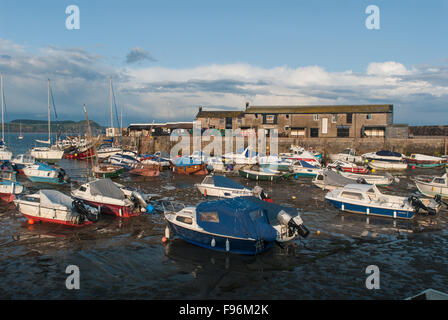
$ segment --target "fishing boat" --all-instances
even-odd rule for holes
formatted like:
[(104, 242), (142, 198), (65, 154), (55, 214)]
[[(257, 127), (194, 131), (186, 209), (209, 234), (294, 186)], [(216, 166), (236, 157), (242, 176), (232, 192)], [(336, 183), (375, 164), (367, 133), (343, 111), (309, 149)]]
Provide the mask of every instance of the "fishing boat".
[(16, 171), (19, 173), (23, 174), (23, 170), (26, 166), (30, 166), (36, 163), (36, 161), (34, 157), (29, 154), (18, 154), (14, 159), (13, 158), (11, 162), (14, 169)]
[(109, 163), (113, 165), (122, 167), (126, 169), (126, 170), (130, 170), (134, 167), (132, 166), (135, 165), (139, 163), (139, 161), (135, 158), (133, 156), (121, 153), (119, 153), (112, 156), (109, 159)]
[(242, 168), (238, 170), (240, 176), (251, 180), (260, 181), (274, 181), (278, 180), (282, 178), (288, 178), (291, 174), (292, 173), (287, 173), (267, 168), (263, 168), (251, 167), (249, 168)]
[(290, 167), (290, 168), (295, 176), (300, 177), (314, 177), (319, 174), (321, 168), (320, 168), (309, 163), (303, 160), (296, 160), (298, 161), (294, 161)]
[(258, 158), (258, 163), (260, 167), (274, 169), (272, 170), (285, 171), (289, 171), (292, 160), (286, 160), (278, 156), (272, 155), (268, 156), (263, 156)]
[(429, 168), (434, 167), (438, 167), (443, 166), (447, 164), (446, 158), (430, 156), (421, 154), (411, 154), (410, 157), (406, 157), (405, 160), (410, 164), (417, 167), (427, 167)]
[(357, 155), (356, 154), (355, 150), (351, 148), (347, 148), (342, 151), (342, 152), (335, 154), (330, 154), (329, 157), (331, 161), (339, 161), (337, 160), (344, 161), (354, 163), (361, 163), (362, 161), (362, 157)]
[(443, 198), (448, 198), (448, 181), (447, 172), (443, 176), (439, 177), (416, 177), (414, 181), (419, 191), (426, 196), (430, 196), (431, 197), (439, 195)]
[(99, 217), (98, 211), (96, 208), (86, 205), (82, 202), (60, 192), (56, 190), (39, 190), (39, 192), (30, 195), (26, 195), (14, 201), (17, 209), (27, 218), (28, 218), (30, 223), (39, 222), (44, 222), (60, 224), (76, 227), (86, 226), (94, 222), (98, 221)]
[(34, 182), (50, 183), (59, 184), (64, 184), (70, 181), (70, 177), (66, 173), (64, 169), (60, 168), (56, 168), (46, 163), (41, 163), (37, 162), (34, 164), (23, 168), (23, 172), (27, 177), (30, 180)]
[(64, 152), (57, 144), (51, 146), (51, 119), (50, 94), (51, 90), (50, 85), (50, 81), (48, 78), (48, 140), (45, 141), (41, 140), (35, 140), (40, 143), (50, 145), (47, 147), (37, 147), (30, 149), (30, 153), (35, 159), (39, 161), (43, 161), (49, 163), (55, 163), (63, 158)]
[(130, 169), (129, 173), (136, 175), (145, 176), (150, 177), (159, 176), (160, 172), (160, 166), (157, 164), (150, 163), (152, 164), (145, 163), (139, 162), (138, 163), (132, 164), (130, 165)]
[(235, 153), (228, 153), (223, 155), (223, 160), (224, 158), (225, 163), (229, 164), (244, 165), (253, 165), (258, 163), (258, 153), (250, 150), (250, 147), (246, 147), (245, 149), (240, 149)]
[(249, 255), (259, 254), (269, 249), (275, 242), (287, 242), (299, 236), (306, 238), (309, 233), (296, 209), (284, 207), (263, 201), (254, 197), (239, 197), (235, 198), (204, 202), (195, 207), (187, 207), (177, 212), (175, 210), (165, 211), (164, 216), (167, 223), (165, 234), (167, 238), (180, 238), (194, 245), (217, 251)]
[(344, 187), (345, 185), (358, 183), (359, 184), (369, 184), (384, 185), (388, 185), (394, 181), (392, 176), (360, 175), (351, 173), (341, 172), (337, 172), (330, 169), (323, 169), (312, 181), (313, 184), (322, 189), (327, 190), (335, 190), (333, 189)]
[(171, 166), (173, 173), (184, 174), (188, 175), (192, 174), (199, 175), (208, 174), (208, 171), (206, 167), (206, 164), (200, 160), (196, 160), (190, 157), (186, 156), (182, 156), (182, 157), (177, 158), (173, 161)]
[(89, 159), (95, 155), (95, 151), (93, 145), (89, 143), (85, 143), (78, 146), (77, 146), (70, 150), (66, 150), (64, 153), (64, 158), (66, 159), (79, 160), (85, 160)]
[(327, 168), (333, 168), (341, 171), (355, 173), (365, 174), (369, 171), (368, 167), (356, 165), (355, 163), (341, 160), (337, 160), (330, 163), (327, 166)]
[(440, 210), (441, 203), (433, 199), (420, 199), (415, 196), (405, 197), (382, 194), (375, 185), (365, 184), (349, 184), (342, 188), (338, 188), (327, 193), (325, 199), (331, 202), (334, 206), (342, 211), (369, 215), (387, 217), (397, 219), (412, 219), (418, 212), (434, 215)]
[(371, 160), (368, 164), (368, 165), (371, 169), (380, 170), (389, 170), (393, 171), (397, 170), (406, 170), (408, 166), (408, 165), (404, 160), (402, 161), (394, 161), (394, 162), (378, 160)]
[(247, 188), (240, 184), (224, 176), (216, 175), (207, 175), (204, 179), (200, 184), (195, 184), (200, 193), (206, 197), (231, 198), (239, 197), (244, 196), (254, 196), (266, 201), (266, 200), (270, 198), (266, 195), (261, 187), (257, 186), (253, 189)]
[(145, 197), (140, 194), (137, 190), (133, 190), (130, 192), (125, 188), (116, 184), (111, 179), (97, 179), (82, 185), (71, 193), (72, 197), (83, 201), (89, 205), (93, 206), (99, 209), (100, 213), (124, 217), (139, 216), (142, 212), (146, 212), (149, 204), (145, 202)]
[(12, 170), (0, 170), (0, 199), (7, 202), (12, 202), (16, 197), (16, 196), (21, 194), (24, 190), (24, 186), (16, 180), (16, 172)]
[(12, 156), (12, 152), (8, 149), (5, 143), (4, 130), (4, 100), (3, 81), (3, 77), (1, 73), (0, 74), (0, 84), (1, 104), (2, 124), (2, 136), (0, 142), (0, 161), (7, 161), (11, 160)]

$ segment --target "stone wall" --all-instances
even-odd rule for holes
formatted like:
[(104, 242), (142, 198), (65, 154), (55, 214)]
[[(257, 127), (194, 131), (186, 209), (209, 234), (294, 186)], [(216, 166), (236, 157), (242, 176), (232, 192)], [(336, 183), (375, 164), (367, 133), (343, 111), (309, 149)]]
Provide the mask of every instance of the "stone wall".
[[(279, 152), (288, 152), (291, 144), (306, 147), (311, 147), (327, 155), (331, 153), (337, 153), (346, 148), (355, 148), (358, 154), (385, 149), (403, 153), (408, 155), (412, 153), (421, 153), (431, 155), (442, 155), (447, 153), (446, 150), (448, 142), (448, 137), (443, 137), (433, 138), (427, 137), (423, 138), (403, 139), (366, 138), (362, 139), (342, 138), (279, 138), (278, 149)], [(153, 153), (157, 151), (164, 151), (169, 153), (172, 147), (178, 143), (177, 141), (170, 142), (170, 136), (160, 136), (158, 137), (123, 137), (123, 142), (127, 149), (137, 150), (141, 153)], [(202, 148), (208, 145), (210, 141), (202, 141)], [(189, 150), (193, 151), (193, 146), (191, 142)], [(266, 143), (269, 147), (270, 141), (268, 137)], [(223, 154), (225, 148), (223, 139)], [(234, 148), (236, 148), (236, 143), (234, 140)], [(246, 138), (245, 146), (248, 142)]]

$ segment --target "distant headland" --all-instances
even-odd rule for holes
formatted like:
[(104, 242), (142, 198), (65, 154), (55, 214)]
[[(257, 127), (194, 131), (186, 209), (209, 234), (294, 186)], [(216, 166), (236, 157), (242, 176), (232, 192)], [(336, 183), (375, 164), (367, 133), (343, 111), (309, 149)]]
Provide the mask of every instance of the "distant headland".
[[(44, 120), (17, 119), (5, 124), (5, 131), (13, 132), (32, 133), (43, 133), (48, 132), (48, 122)], [(51, 131), (56, 133), (57, 132), (65, 134), (82, 134), (86, 133), (88, 129), (86, 120), (78, 121), (64, 120), (66, 121), (51, 121)], [(90, 120), (90, 126), (93, 134), (99, 134), (103, 133), (105, 129), (100, 125), (94, 121)]]

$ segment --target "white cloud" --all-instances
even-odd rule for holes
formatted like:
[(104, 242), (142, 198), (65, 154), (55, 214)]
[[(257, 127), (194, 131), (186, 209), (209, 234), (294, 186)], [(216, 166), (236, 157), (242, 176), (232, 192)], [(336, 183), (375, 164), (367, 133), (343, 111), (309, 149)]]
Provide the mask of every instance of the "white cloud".
[(404, 65), (400, 63), (392, 61), (388, 61), (386, 62), (374, 62), (370, 63), (367, 69), (367, 73), (368, 75), (391, 76), (395, 76), (406, 75), (410, 74), (410, 70), (409, 72)]

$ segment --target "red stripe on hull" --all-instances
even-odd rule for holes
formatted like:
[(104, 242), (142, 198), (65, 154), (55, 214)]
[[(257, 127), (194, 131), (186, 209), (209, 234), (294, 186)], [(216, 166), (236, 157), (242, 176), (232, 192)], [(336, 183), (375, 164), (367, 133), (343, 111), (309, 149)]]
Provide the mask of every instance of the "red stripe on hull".
[(15, 199), (15, 195), (12, 194), (0, 193), (0, 199), (7, 202), (11, 202)]
[(50, 219), (39, 217), (31, 216), (26, 214), (22, 214), (27, 218), (33, 220), (33, 221), (44, 222), (59, 224), (76, 227), (80, 227), (92, 224), (94, 222), (89, 221), (85, 221), (81, 224), (75, 224), (68, 221), (52, 219)]
[[(91, 201), (83, 200), (83, 201), (92, 206), (98, 208), (98, 207), (102, 208), (100, 210), (101, 214), (107, 214), (126, 218), (134, 216), (138, 216), (142, 213), (138, 211), (132, 212), (131, 212), (129, 206), (122, 206), (95, 202)], [(120, 216), (120, 208), (122, 213)]]

